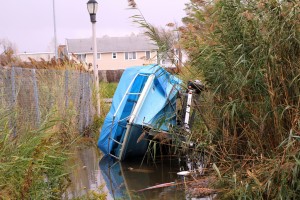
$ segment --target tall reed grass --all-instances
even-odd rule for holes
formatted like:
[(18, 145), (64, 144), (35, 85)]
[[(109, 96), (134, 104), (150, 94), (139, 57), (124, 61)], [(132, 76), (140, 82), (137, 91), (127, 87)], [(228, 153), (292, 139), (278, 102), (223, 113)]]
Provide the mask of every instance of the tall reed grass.
[[(232, 0), (217, 0), (209, 1), (191, 0), (186, 6), (187, 16), (183, 20), (186, 26), (177, 28), (181, 33), (180, 44), (191, 60), (185, 65), (192, 67), (189, 71), (193, 77), (203, 76), (209, 91), (204, 93), (204, 102), (199, 106), (203, 112), (197, 123), (206, 122), (206, 129), (191, 132), (201, 141), (205, 143), (209, 157), (219, 179), (215, 186), (223, 189), (222, 199), (299, 199), (300, 189), (299, 157), (300, 109), (300, 10), (299, 1), (293, 0), (248, 1)], [(156, 29), (147, 23), (142, 16), (135, 17), (137, 22), (154, 41), (164, 50), (166, 45), (162, 44)], [(211, 137), (202, 137), (208, 133)]]
[(1, 109), (0, 130), (0, 195), (1, 199), (60, 199), (64, 190), (68, 185), (68, 174), (70, 173), (65, 163), (76, 139), (78, 136), (72, 128), (70, 121), (58, 119), (54, 112), (48, 115), (46, 119), (38, 129), (32, 130), (27, 130), (26, 133), (20, 134), (15, 137), (12, 136), (12, 131), (9, 127), (10, 111)]
[(206, 121), (211, 122), (212, 138), (212, 144), (209, 150), (214, 157), (213, 161), (219, 163), (219, 168), (224, 170), (222, 185), (227, 193), (226, 197), (236, 199), (299, 199), (299, 163), (300, 101), (300, 11), (299, 1), (255, 1), (219, 0), (217, 1), (191, 1), (187, 8), (189, 15), (185, 20), (186, 28), (181, 30), (183, 34), (182, 42), (191, 59), (191, 65), (202, 73), (213, 95), (211, 115)]

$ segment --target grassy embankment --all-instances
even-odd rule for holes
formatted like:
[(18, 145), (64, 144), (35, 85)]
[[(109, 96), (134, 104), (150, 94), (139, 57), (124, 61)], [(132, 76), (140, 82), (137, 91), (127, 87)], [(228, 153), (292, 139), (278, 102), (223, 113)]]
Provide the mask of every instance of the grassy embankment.
[(69, 154), (78, 135), (72, 128), (69, 121), (58, 119), (55, 113), (50, 114), (40, 127), (34, 130), (28, 130), (28, 129), (15, 137), (12, 136), (12, 130), (10, 129), (9, 122), (11, 114), (10, 111), (1, 110), (0, 131), (1, 134), (0, 139), (0, 194), (1, 199), (59, 199), (63, 191), (68, 185), (68, 176), (69, 170), (65, 164)]
[[(69, 175), (72, 169), (70, 162), (77, 147), (87, 140), (82, 140), (81, 134), (78, 132), (76, 112), (70, 101), (70, 108), (67, 110), (58, 109), (60, 104), (60, 100), (55, 101), (51, 108), (46, 103), (47, 97), (41, 97), (40, 101), (42, 121), (41, 125), (37, 128), (31, 124), (27, 124), (30, 117), (30, 113), (21, 113), (21, 102), (14, 110), (1, 108), (0, 113), (1, 117), (0, 124), (0, 199), (60, 199), (63, 193), (70, 183)], [(42, 61), (42, 62), (31, 61), (31, 67), (41, 69), (65, 69), (67, 67), (73, 68), (69, 66), (68, 62), (63, 62), (59, 63), (52, 61), (52, 63)], [(102, 115), (100, 119), (95, 119), (94, 123), (87, 130), (90, 136), (98, 137), (99, 132), (99, 128), (108, 109), (103, 103)], [(111, 97), (116, 84), (101, 84), (101, 97)], [(17, 133), (15, 137), (12, 135), (14, 130), (10, 120), (15, 119), (18, 127)], [(30, 68), (29, 63), (22, 63), (16, 59), (8, 59), (19, 66), (24, 66)], [(51, 93), (60, 89), (53, 88), (45, 94), (55, 95)], [(39, 87), (43, 90), (50, 90), (48, 85)], [(26, 98), (26, 94), (22, 94), (19, 100)], [(40, 84), (49, 84), (47, 81), (45, 82), (40, 82)], [(100, 197), (106, 194), (95, 194)], [(83, 70), (80, 66), (74, 67)], [(5, 64), (9, 65), (10, 61)], [(96, 195), (89, 195), (92, 197)]]
[(94, 135), (90, 135), (94, 138), (96, 144), (99, 137), (100, 132), (99, 131), (104, 121), (106, 116), (109, 111), (111, 103), (105, 102), (105, 99), (108, 99), (113, 98), (114, 93), (116, 89), (118, 83), (114, 83), (100, 82), (100, 100), (101, 110), (101, 114), (100, 118), (96, 117), (95, 116), (95, 120), (92, 126), (91, 125), (91, 130), (93, 134)]

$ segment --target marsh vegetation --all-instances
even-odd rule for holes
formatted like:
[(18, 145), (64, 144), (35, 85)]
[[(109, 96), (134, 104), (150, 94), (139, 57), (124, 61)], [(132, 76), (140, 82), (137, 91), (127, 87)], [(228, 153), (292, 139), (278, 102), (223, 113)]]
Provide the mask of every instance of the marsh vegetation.
[[(183, 77), (201, 77), (209, 90), (203, 94), (203, 101), (201, 102), (202, 114), (196, 123), (206, 122), (204, 126), (194, 129), (193, 134), (201, 144), (209, 158), (208, 162), (213, 165), (218, 178), (213, 187), (220, 189), (220, 195), (217, 195), (222, 199), (298, 199), (300, 193), (299, 189), (300, 181), (299, 163), (300, 103), (300, 12), (299, 1), (250, 1), (224, 0), (208, 1), (192, 0), (186, 5), (187, 17), (183, 18), (184, 26), (180, 27), (172, 25), (173, 29), (168, 26), (168, 31), (162, 31), (148, 23), (142, 15), (134, 16), (134, 19), (159, 46), (161, 51), (169, 51), (175, 47), (180, 48), (188, 54), (189, 60), (185, 65), (185, 69), (178, 74)], [(179, 33), (180, 39), (175, 43), (166, 36)], [(134, 4), (134, 8), (138, 10), (138, 5)]]

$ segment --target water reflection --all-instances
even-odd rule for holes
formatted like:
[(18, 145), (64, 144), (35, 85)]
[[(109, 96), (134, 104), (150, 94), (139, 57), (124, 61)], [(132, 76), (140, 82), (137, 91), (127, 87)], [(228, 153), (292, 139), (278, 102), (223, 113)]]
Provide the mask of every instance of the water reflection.
[(156, 164), (145, 164), (141, 165), (141, 160), (131, 160), (124, 162), (117, 162), (110, 157), (104, 156), (99, 163), (101, 171), (106, 182), (111, 196), (116, 199), (185, 199), (184, 191), (178, 190), (176, 186), (155, 189), (153, 190), (147, 190), (140, 192), (136, 192), (138, 191), (154, 185), (165, 183), (173, 182), (178, 178), (176, 172), (176, 164), (170, 160), (170, 162), (156, 162)]
[[(139, 199), (171, 199), (175, 200), (190, 199), (197, 199), (195, 198), (188, 198), (183, 189), (182, 185), (179, 187), (174, 185), (172, 186), (142, 191), (138, 192), (138, 191), (154, 185), (173, 182), (181, 182), (181, 178), (177, 174), (180, 168), (183, 168), (182, 163), (178, 162), (178, 159), (169, 157), (153, 163), (144, 161), (142, 165), (141, 159), (130, 160), (121, 163), (108, 156), (101, 157), (97, 148), (85, 148), (78, 151), (78, 164), (73, 171), (71, 178), (72, 183), (63, 197), (65, 199), (71, 199), (77, 197), (81, 197), (87, 194), (91, 190), (99, 190), (99, 186), (103, 186), (101, 191), (107, 192), (107, 199), (128, 199), (132, 200)], [(213, 198), (198, 198), (198, 200), (207, 200)]]
[(76, 165), (71, 169), (72, 171), (70, 178), (71, 179), (71, 183), (69, 187), (65, 193), (62, 198), (65, 199), (72, 199), (77, 197), (81, 197), (85, 195), (92, 190), (97, 190), (103, 183), (104, 185), (101, 175), (98, 163), (99, 163), (100, 155), (99, 151), (93, 147), (85, 147), (77, 150), (74, 156), (74, 163), (69, 165)]

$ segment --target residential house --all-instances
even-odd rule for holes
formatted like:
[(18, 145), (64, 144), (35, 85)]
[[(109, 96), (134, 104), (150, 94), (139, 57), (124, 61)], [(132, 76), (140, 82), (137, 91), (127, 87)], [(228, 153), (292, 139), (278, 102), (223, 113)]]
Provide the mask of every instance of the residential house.
[[(24, 52), (22, 53), (18, 53), (17, 56), (21, 61), (26, 62), (30, 62), (30, 59), (35, 59), (33, 60), (39, 61), (43, 60), (46, 61), (50, 61), (55, 58), (55, 52), (36, 52), (32, 53)], [(58, 58), (64, 59), (65, 58), (63, 57), (67, 55), (66, 46), (64, 45), (59, 45), (57, 49), (58, 53)]]
[[(125, 37), (111, 37), (105, 36), (101, 38), (97, 38), (97, 60), (96, 62), (100, 70), (113, 70), (124, 69), (128, 67), (135, 66), (139, 66), (157, 63), (157, 54), (158, 48), (151, 40), (146, 37), (142, 35), (132, 35)], [(93, 56), (93, 51), (92, 38), (85, 39), (66, 39), (66, 44), (68, 53), (71, 59), (79, 60), (89, 66), (89, 69), (92, 70)]]
[(178, 48), (174, 48), (169, 52), (161, 53), (159, 57), (159, 63), (162, 67), (167, 68), (181, 68), (186, 61), (187, 59), (187, 57), (185, 53), (182, 49)]

